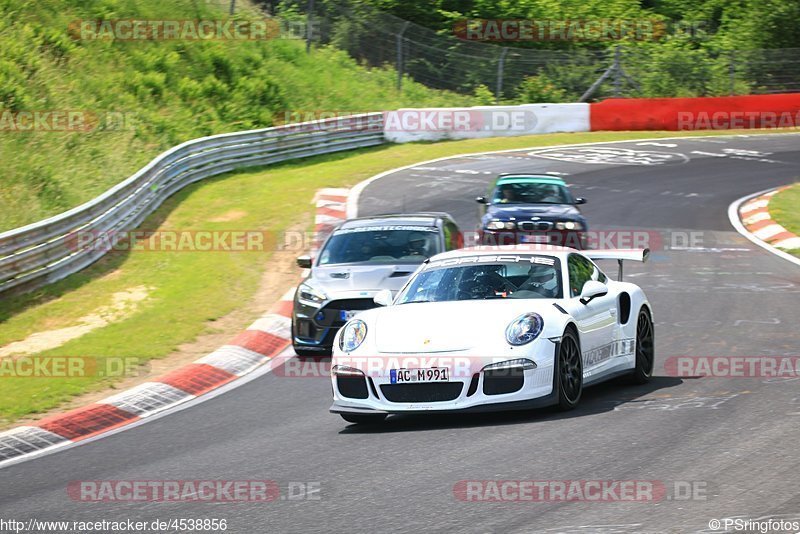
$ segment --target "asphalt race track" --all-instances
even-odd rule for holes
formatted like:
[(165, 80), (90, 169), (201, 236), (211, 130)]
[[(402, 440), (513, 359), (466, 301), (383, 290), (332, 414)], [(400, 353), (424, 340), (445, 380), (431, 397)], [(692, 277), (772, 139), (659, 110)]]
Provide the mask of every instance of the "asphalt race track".
[[(756, 135), (622, 143), (461, 157), (404, 170), (369, 184), (359, 199), (360, 215), (400, 211), (449, 211), (465, 230), (474, 230), (479, 212), (473, 197), (484, 194), (497, 172), (562, 172), (576, 194), (589, 199), (583, 210), (594, 230), (653, 231), (651, 263), (626, 266), (626, 278), (643, 286), (655, 309), (657, 376), (648, 386), (603, 385), (586, 390), (580, 408), (565, 415), (552, 411), (420, 418), (392, 417), (378, 430), (357, 428), (329, 413), (330, 386), (327, 378), (289, 378), (274, 372), (209, 401), (97, 441), (0, 470), (0, 518), (26, 520), (142, 520), (186, 518), (225, 518), (230, 532), (399, 531), (532, 532), (709, 532), (708, 520), (728, 517), (800, 519), (800, 452), (800, 379), (668, 377), (663, 364), (670, 356), (798, 356), (799, 341), (800, 268), (766, 252), (735, 232), (727, 219), (728, 205), (742, 196), (794, 181), (800, 174), (800, 135)], [(273, 480), (285, 487), (292, 483), (319, 483), (320, 492), (302, 500), (284, 499), (263, 503), (76, 502), (66, 493), (69, 481), (88, 480)], [(463, 480), (655, 480), (665, 487), (668, 495), (656, 502), (463, 502), (454, 496), (454, 485)], [(698, 490), (686, 500), (679, 490), (688, 486)]]

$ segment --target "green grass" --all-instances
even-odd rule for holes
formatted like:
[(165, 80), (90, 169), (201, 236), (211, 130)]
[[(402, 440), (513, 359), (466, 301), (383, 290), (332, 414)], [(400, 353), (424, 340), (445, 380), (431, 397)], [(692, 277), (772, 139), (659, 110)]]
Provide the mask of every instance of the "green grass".
[[(432, 90), (407, 79), (402, 94), (395, 89), (396, 73), (389, 69), (365, 69), (343, 52), (330, 48), (315, 49), (308, 55), (302, 42), (289, 39), (266, 41), (137, 41), (73, 40), (67, 27), (78, 19), (227, 19), (227, 1), (187, 0), (0, 0), (0, 113), (40, 111), (86, 111), (100, 118), (100, 126), (88, 132), (14, 131), (0, 129), (0, 231), (31, 223), (81, 204), (126, 178), (163, 150), (184, 141), (205, 135), (270, 126), (283, 121), (286, 111), (358, 111), (392, 109), (405, 106), (471, 105), (472, 97)], [(255, 14), (240, 13), (237, 18), (255, 18)]]
[[(0, 300), (0, 347), (36, 332), (74, 325), (77, 319), (97, 308), (111, 303), (111, 294), (144, 284), (151, 288), (150, 296), (128, 317), (41, 354), (65, 356), (163, 358), (201, 334), (213, 330), (213, 321), (236, 309), (253, 296), (271, 253), (267, 251), (230, 253), (212, 252), (151, 252), (111, 253), (88, 269), (30, 294)], [(457, 154), (572, 143), (667, 137), (675, 136), (675, 132), (601, 132), (394, 145), (323, 156), (220, 177), (191, 186), (172, 197), (141, 226), (148, 229), (261, 230), (279, 233), (297, 220), (312, 225), (313, 207), (310, 202), (318, 188), (350, 186), (390, 168)], [(74, 395), (109, 387), (114, 382), (110, 378), (76, 378), (0, 379), (0, 425), (7, 425), (23, 416), (54, 409)], [(207, 222), (234, 209), (245, 212), (241, 219), (229, 222)]]
[[(792, 186), (780, 192), (772, 197), (769, 204), (769, 211), (772, 218), (782, 226), (795, 234), (800, 236), (800, 183), (797, 183)], [(800, 257), (800, 249), (788, 250), (788, 252)]]

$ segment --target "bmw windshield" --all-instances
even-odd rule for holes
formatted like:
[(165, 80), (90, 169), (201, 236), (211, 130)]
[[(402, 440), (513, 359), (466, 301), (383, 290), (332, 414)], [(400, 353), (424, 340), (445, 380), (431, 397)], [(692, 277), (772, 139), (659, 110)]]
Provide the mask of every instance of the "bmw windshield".
[(319, 265), (328, 265), (354, 263), (370, 264), (393, 263), (420, 263), (426, 259), (441, 252), (439, 231), (436, 227), (397, 225), (385, 225), (337, 229), (326, 244), (320, 256)]
[(531, 204), (535, 203), (556, 204), (569, 204), (573, 203), (571, 195), (566, 187), (556, 184), (548, 183), (521, 182), (523, 183), (505, 183), (497, 186), (492, 197), (492, 204)]
[(503, 299), (503, 298), (524, 299), (562, 298), (561, 270), (559, 259), (547, 256), (507, 256), (477, 256), (456, 258), (437, 262), (419, 273), (409, 284), (398, 297), (397, 304), (470, 300)]

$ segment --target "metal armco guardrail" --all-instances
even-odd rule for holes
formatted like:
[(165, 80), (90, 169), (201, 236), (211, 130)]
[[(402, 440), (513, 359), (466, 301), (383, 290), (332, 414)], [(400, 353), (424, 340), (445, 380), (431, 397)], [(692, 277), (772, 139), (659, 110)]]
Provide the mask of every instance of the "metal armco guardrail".
[(0, 293), (7, 295), (31, 290), (61, 279), (90, 265), (106, 253), (105, 247), (74, 247), (77, 232), (100, 234), (133, 230), (172, 194), (194, 182), (234, 170), (385, 143), (383, 132), (383, 116), (380, 112), (361, 115), (213, 136), (192, 140), (167, 150), (132, 176), (90, 201), (64, 213), (23, 227), (0, 233)]

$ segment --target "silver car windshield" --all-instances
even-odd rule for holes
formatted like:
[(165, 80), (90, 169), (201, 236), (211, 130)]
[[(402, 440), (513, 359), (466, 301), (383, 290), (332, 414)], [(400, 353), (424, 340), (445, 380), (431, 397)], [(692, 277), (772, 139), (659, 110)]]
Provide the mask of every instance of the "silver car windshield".
[(547, 257), (544, 263), (534, 263), (524, 261), (488, 263), (440, 267), (428, 269), (418, 274), (398, 297), (397, 303), (431, 302), (496, 299), (529, 299), (562, 298), (562, 289), (560, 263), (558, 259)]
[(414, 226), (379, 226), (342, 229), (336, 231), (326, 244), (320, 255), (319, 265), (329, 265), (349, 263), (377, 264), (384, 263), (419, 263), (440, 252), (440, 238), (438, 230), (434, 227)]

